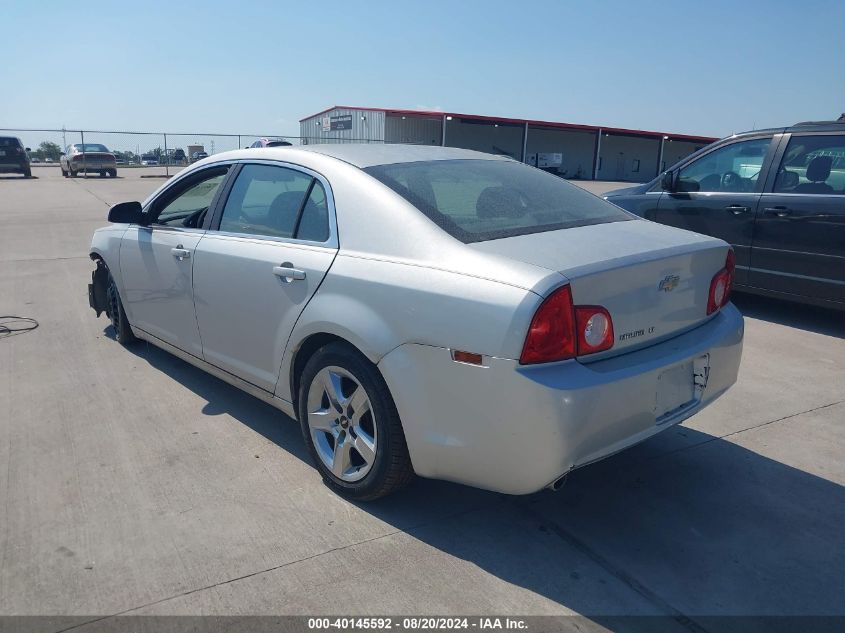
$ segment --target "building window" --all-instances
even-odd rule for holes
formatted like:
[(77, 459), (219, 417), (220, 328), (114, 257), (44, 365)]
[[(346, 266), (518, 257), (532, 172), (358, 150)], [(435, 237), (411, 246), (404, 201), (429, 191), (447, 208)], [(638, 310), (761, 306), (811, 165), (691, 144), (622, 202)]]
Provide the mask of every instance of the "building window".
[(635, 159), (633, 160), (632, 171), (633, 173), (639, 172), (640, 168), (640, 161), (639, 159)]

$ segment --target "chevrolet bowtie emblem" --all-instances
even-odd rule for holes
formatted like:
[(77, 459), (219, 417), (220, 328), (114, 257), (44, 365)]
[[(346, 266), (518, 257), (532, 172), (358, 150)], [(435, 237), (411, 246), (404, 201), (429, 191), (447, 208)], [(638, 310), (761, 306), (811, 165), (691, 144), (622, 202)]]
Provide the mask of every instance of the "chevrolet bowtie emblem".
[(660, 281), (658, 287), (659, 291), (670, 292), (674, 290), (678, 285), (680, 281), (680, 277), (676, 275), (668, 275)]

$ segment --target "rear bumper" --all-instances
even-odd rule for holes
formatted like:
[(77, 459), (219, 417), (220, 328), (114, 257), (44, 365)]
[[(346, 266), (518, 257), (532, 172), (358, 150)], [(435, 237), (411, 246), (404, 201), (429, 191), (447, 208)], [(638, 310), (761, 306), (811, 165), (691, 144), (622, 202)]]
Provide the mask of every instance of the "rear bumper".
[[(731, 303), (707, 323), (687, 333), (648, 348), (586, 365), (573, 360), (544, 366), (524, 367), (516, 361), (484, 357), (484, 367), (455, 363), (446, 349), (409, 343), (390, 352), (378, 363), (399, 410), (415, 471), (422, 476), (444, 479), (511, 494), (524, 494), (540, 490), (570, 470), (618, 452), (687, 419), (720, 396), (736, 381), (741, 355), (744, 319)], [(688, 376), (689, 397), (676, 397), (685, 388), (678, 376)]]
[(88, 160), (84, 162), (80, 160), (74, 160), (69, 162), (70, 167), (75, 171), (80, 171), (84, 170), (93, 171), (103, 171), (117, 168), (116, 162), (112, 161), (104, 161)]

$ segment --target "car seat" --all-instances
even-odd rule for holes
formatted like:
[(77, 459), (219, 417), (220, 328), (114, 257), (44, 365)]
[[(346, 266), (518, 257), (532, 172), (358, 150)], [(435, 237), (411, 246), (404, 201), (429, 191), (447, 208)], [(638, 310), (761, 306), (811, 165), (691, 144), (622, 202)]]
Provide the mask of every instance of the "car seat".
[(806, 178), (811, 182), (800, 184), (794, 189), (794, 193), (801, 193), (818, 194), (833, 193), (833, 188), (825, 182), (830, 175), (832, 164), (832, 156), (817, 156), (811, 160), (807, 167), (806, 174)]
[(272, 202), (267, 214), (267, 225), (284, 236), (291, 237), (302, 200), (304, 192), (300, 191), (287, 191), (277, 195)]

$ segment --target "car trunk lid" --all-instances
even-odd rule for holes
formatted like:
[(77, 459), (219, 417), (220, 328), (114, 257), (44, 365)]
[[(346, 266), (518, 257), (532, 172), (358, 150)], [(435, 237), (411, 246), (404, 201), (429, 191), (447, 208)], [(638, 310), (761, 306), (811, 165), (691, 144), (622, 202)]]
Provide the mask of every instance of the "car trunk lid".
[(724, 267), (728, 246), (721, 240), (641, 220), (633, 220), (540, 233), (473, 244), (472, 248), (540, 266), (563, 275), (570, 284), (575, 305), (595, 305), (605, 307), (611, 315), (614, 331), (614, 346), (607, 351), (589, 355), (583, 360), (596, 360), (653, 344), (684, 332), (706, 321), (710, 283), (714, 275)]

